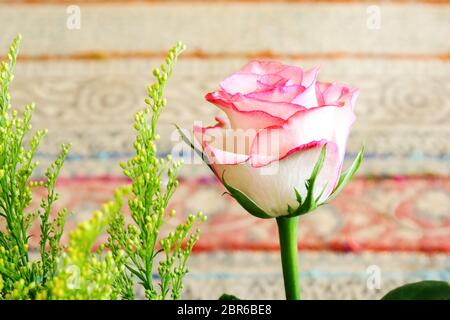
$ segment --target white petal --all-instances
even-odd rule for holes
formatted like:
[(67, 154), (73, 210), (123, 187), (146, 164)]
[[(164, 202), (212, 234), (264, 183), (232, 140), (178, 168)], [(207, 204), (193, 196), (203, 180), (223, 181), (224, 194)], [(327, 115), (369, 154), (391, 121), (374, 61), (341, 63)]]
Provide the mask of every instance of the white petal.
[[(254, 168), (247, 162), (235, 165), (222, 165), (218, 164), (214, 165), (217, 175), (222, 178), (222, 172), (225, 180), (229, 185), (242, 191), (262, 209), (268, 214), (275, 217), (289, 214), (287, 210), (289, 204), (293, 208), (297, 208), (298, 204), (296, 200), (294, 188), (297, 188), (303, 199), (306, 197), (306, 189), (305, 184), (306, 180), (310, 178), (312, 171), (320, 155), (321, 147), (320, 146), (309, 149), (300, 151), (292, 154), (280, 161), (273, 162), (267, 166), (259, 168)], [(320, 199), (322, 201), (326, 199), (333, 189), (338, 179), (341, 165), (339, 158), (337, 147), (334, 143), (328, 143), (326, 157), (324, 165), (317, 178), (314, 193), (315, 197), (318, 197), (321, 191), (325, 189)]]

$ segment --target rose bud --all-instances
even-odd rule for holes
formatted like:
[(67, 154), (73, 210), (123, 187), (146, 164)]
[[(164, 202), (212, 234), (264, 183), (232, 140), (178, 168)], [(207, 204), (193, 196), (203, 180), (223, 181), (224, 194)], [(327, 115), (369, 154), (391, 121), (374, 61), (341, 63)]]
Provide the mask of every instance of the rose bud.
[(309, 212), (338, 194), (355, 173), (362, 159), (363, 149), (348, 171), (341, 175), (349, 132), (355, 120), (354, 107), (359, 90), (341, 83), (326, 83), (317, 81), (319, 67), (305, 72), (302, 68), (269, 61), (253, 61), (221, 82), (219, 90), (206, 94), (206, 99), (221, 109), (227, 115), (227, 120), (217, 117), (215, 126), (206, 127), (194, 126), (194, 134), (202, 149), (198, 151), (229, 192), (247, 211), (256, 216), (264, 218), (297, 216)]

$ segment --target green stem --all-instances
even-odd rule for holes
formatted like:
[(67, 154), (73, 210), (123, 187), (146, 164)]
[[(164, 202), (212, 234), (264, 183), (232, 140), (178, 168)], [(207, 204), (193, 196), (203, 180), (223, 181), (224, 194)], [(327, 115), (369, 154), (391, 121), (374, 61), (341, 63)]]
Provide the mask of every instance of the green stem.
[(297, 235), (298, 217), (285, 218), (281, 217), (276, 219), (278, 227), (280, 244), (281, 256), (285, 290), (287, 300), (300, 300), (300, 285), (298, 271), (298, 258)]

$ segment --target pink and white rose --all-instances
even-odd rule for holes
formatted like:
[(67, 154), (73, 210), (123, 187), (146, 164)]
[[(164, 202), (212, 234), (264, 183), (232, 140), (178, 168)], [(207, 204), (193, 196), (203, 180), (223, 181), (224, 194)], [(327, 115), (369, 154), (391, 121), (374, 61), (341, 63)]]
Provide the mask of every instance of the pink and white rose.
[[(221, 82), (219, 90), (207, 94), (206, 99), (221, 109), (227, 116), (227, 120), (216, 116), (216, 125), (206, 128), (195, 126), (194, 132), (213, 170), (219, 179), (225, 178), (227, 184), (241, 191), (269, 216), (276, 217), (288, 215), (288, 206), (295, 207), (298, 203), (298, 197), (294, 191), (295, 188), (303, 199), (308, 195), (305, 182), (309, 179), (324, 146), (326, 150), (323, 166), (315, 180), (314, 195), (320, 203), (325, 201), (333, 191), (337, 184), (341, 173), (349, 132), (355, 120), (354, 107), (359, 90), (338, 82), (329, 83), (317, 81), (318, 67), (305, 71), (299, 67), (286, 65), (271, 61), (253, 61)], [(267, 169), (275, 166), (276, 172)]]

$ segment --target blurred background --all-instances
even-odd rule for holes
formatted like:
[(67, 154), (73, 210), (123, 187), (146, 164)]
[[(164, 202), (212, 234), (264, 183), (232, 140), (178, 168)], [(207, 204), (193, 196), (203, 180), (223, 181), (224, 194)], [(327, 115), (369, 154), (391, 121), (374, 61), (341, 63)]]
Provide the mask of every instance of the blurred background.
[[(203, 96), (216, 88), (221, 80), (252, 59), (273, 59), (307, 68), (321, 65), (319, 80), (346, 82), (362, 90), (355, 109), (358, 118), (349, 140), (348, 161), (353, 159), (364, 142), (367, 155), (357, 177), (334, 202), (300, 219), (300, 263), (303, 297), (307, 299), (376, 299), (395, 286), (424, 279), (450, 281), (450, 1), (428, 0), (395, 1), (301, 0), (228, 1), (176, 0), (109, 1), (101, 0), (57, 1), (53, 0), (0, 0), (0, 55), (4, 56), (13, 37), (20, 32), (23, 36), (21, 53), (11, 94), (14, 107), (34, 101), (37, 105), (34, 128), (48, 127), (49, 134), (38, 154), (42, 167), (55, 157), (61, 143), (70, 141), (73, 146), (59, 183), (60, 207), (67, 207), (76, 213), (69, 222), (70, 227), (85, 219), (102, 203), (111, 199), (114, 188), (125, 182), (118, 163), (132, 156), (133, 114), (144, 106), (145, 86), (152, 82), (151, 70), (161, 63), (167, 50), (180, 39), (189, 46), (177, 65), (167, 90), (168, 105), (160, 122), (160, 155), (167, 154), (179, 141), (171, 123), (189, 129), (196, 120), (209, 125), (220, 111), (205, 101)], [(258, 220), (246, 213), (228, 196), (222, 196), (223, 189), (204, 165), (185, 165), (181, 174), (181, 185), (171, 204), (181, 218), (200, 209), (209, 217), (202, 227), (202, 237), (190, 262), (184, 299), (216, 298), (225, 291), (244, 298), (284, 298), (275, 221)]]

